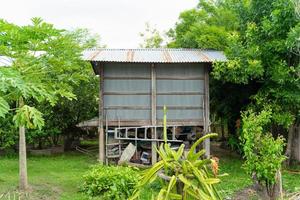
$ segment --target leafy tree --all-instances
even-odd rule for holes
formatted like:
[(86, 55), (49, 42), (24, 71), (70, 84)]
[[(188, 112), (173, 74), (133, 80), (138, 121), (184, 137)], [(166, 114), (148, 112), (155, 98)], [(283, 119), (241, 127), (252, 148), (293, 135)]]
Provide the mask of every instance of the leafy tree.
[(272, 199), (278, 199), (280, 196), (279, 191), (283, 190), (279, 188), (278, 179), (279, 179), (281, 166), (286, 157), (282, 155), (283, 151), (284, 144), (284, 140), (282, 136), (278, 136), (275, 140), (272, 135), (268, 130), (270, 130), (270, 125), (272, 118), (272, 110), (264, 110), (257, 114), (250, 110), (250, 111), (243, 113), (243, 133), (241, 139), (243, 143), (243, 147), (246, 160), (244, 164), (244, 167), (249, 175), (256, 178), (260, 187), (265, 188), (265, 189), (268, 196)]
[(151, 27), (149, 23), (146, 23), (146, 25), (145, 32), (142, 32), (139, 34), (142, 39), (143, 39), (143, 43), (140, 44), (140, 47), (143, 48), (159, 48), (163, 46), (163, 41), (164, 41), (163, 37), (159, 31), (154, 27)]
[[(172, 40), (167, 46), (177, 48), (190, 48), (211, 49), (224, 50), (229, 46), (231, 34), (236, 32), (239, 30), (238, 15), (233, 9), (233, 5), (232, 1), (212, 1), (200, 0), (198, 6), (193, 9), (185, 11), (180, 14), (179, 20), (176, 24), (175, 28), (170, 30), (168, 34)], [(236, 120), (240, 118), (240, 111), (245, 108), (246, 105), (250, 103), (250, 96), (256, 93), (258, 86), (254, 83), (250, 83), (247, 85), (242, 86), (236, 83), (223, 81), (222, 79), (218, 80), (212, 76), (210, 80), (210, 97), (211, 113), (215, 114), (220, 121), (227, 124), (228, 129), (230, 134), (235, 134), (236, 130)]]
[(196, 48), (211, 49), (224, 50), (228, 43), (228, 38), (231, 32), (238, 29), (237, 16), (235, 12), (232, 12), (231, 6), (228, 2), (216, 0), (210, 1), (204, 0), (200, 0), (198, 5), (196, 8), (182, 12), (180, 15), (179, 20), (176, 24), (175, 28), (170, 30), (168, 35), (173, 39), (168, 45), (169, 47), (180, 48)]
[[(272, 122), (274, 126), (287, 128), (296, 121), (299, 120), (300, 83), (299, 78), (300, 71), (299, 60), (299, 17), (299, 8), (298, 1), (272, 0), (253, 0), (249, 1), (225, 0), (216, 0), (212, 1), (200, 0), (199, 5), (194, 9), (182, 13), (178, 22), (175, 27), (171, 32), (174, 40), (168, 45), (171, 47), (181, 47), (210, 48), (224, 50), (228, 59), (227, 63), (215, 63), (213, 66), (213, 78), (211, 87), (212, 111), (216, 113), (220, 116), (228, 116), (232, 126), (234, 120), (239, 116), (239, 112), (245, 109), (251, 105), (252, 109), (259, 110), (263, 110), (267, 106), (272, 108), (274, 115)], [(240, 102), (230, 101), (233, 99), (240, 99)]]
[(13, 114), (11, 113), (6, 115), (6, 118), (0, 118), (0, 150), (5, 150), (11, 148), (12, 146), (16, 144), (18, 138), (16, 133), (17, 131), (12, 119), (13, 119)]
[[(289, 128), (286, 152), (287, 157), (291, 159), (291, 144), (293, 140), (292, 128), (300, 119), (300, 61), (299, 48), (300, 44), (299, 11), (298, 1), (275, 0), (217, 0), (213, 1), (201, 0), (197, 8), (183, 13), (180, 17), (180, 21), (172, 31), (173, 39), (169, 46), (178, 47), (211, 48), (225, 51), (228, 61), (224, 63), (214, 63), (212, 67), (213, 80), (211, 89), (212, 111), (221, 116), (227, 116), (231, 122), (239, 116), (239, 112), (243, 110), (254, 110), (243, 115), (242, 134), (244, 155), (246, 159), (245, 166), (249, 174), (255, 172), (258, 180), (268, 188), (270, 198), (274, 195), (274, 188), (276, 184), (276, 174), (280, 169), (281, 164), (284, 159), (282, 155), (284, 144), (283, 139), (277, 135), (286, 133)], [(273, 110), (271, 114), (267, 114), (269, 110)], [(262, 113), (257, 115), (252, 113)]]
[[(32, 101), (40, 102), (46, 102), (53, 106), (59, 101), (61, 97), (71, 100), (76, 98), (73, 92), (73, 86), (86, 79), (88, 73), (83, 73), (86, 69), (86, 63), (81, 60), (81, 53), (85, 46), (80, 44), (77, 39), (78, 34), (70, 33), (64, 30), (57, 29), (51, 24), (45, 23), (39, 18), (32, 18), (32, 24), (24, 26), (18, 26), (7, 22), (3, 20), (0, 21), (0, 54), (11, 58), (13, 66), (0, 68), (0, 116), (4, 117), (11, 109), (15, 109), (13, 120), (15, 124), (19, 129), (20, 188), (22, 190), (28, 190), (27, 175), (25, 128), (32, 129), (37, 128), (41, 129), (45, 124), (42, 112), (32, 105)], [(17, 107), (10, 106), (17, 103)]]
[[(93, 74), (92, 70), (90, 70), (89, 80), (85, 81), (81, 81), (78, 85), (73, 86), (73, 93), (77, 96), (76, 100), (71, 101), (65, 98), (61, 98), (54, 107), (45, 102), (43, 103), (36, 103), (36, 105), (39, 110), (43, 110), (45, 121), (45, 126), (40, 130), (32, 130), (27, 134), (30, 138), (34, 144), (38, 144), (41, 149), (45, 144), (56, 145), (60, 142), (60, 139), (64, 136), (66, 140), (64, 141), (72, 140), (77, 137), (81, 136), (83, 132), (80, 128), (76, 127), (78, 123), (92, 118), (97, 116), (98, 106), (98, 101), (99, 81), (97, 77)], [(65, 143), (65, 144), (67, 148), (67, 143)], [(91, 67), (88, 69), (92, 69)]]
[[(281, 0), (271, 1), (266, 0), (262, 1), (256, 1), (252, 0), (248, 5), (240, 3), (236, 12), (248, 15), (240, 18), (241, 29), (239, 33), (233, 34), (230, 38), (230, 44), (226, 50), (229, 61), (227, 64), (218, 64), (214, 65), (214, 76), (219, 79), (243, 85), (247, 85), (254, 82), (259, 86), (257, 93), (251, 96), (251, 107), (257, 110), (263, 110), (270, 107), (274, 111), (272, 119), (273, 126), (289, 127), (299, 119), (300, 88), (299, 73), (300, 75), (299, 55), (297, 51), (299, 43), (299, 20), (295, 12), (295, 7), (292, 1), (285, 1)], [(292, 134), (289, 134), (288, 141), (288, 148), (292, 140)]]

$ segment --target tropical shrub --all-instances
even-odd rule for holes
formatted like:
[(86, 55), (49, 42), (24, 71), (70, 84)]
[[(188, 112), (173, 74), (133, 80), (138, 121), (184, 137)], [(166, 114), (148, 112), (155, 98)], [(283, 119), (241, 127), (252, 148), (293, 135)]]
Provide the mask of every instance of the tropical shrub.
[(18, 137), (17, 133), (17, 129), (14, 125), (12, 121), (13, 116), (14, 115), (10, 114), (5, 118), (0, 118), (0, 150), (3, 149), (7, 149), (11, 148), (17, 143)]
[(264, 110), (257, 114), (250, 110), (242, 114), (243, 120), (243, 133), (241, 139), (243, 143), (244, 156), (246, 159), (244, 166), (248, 174), (255, 177), (259, 183), (261, 185), (265, 187), (269, 196), (271, 197), (274, 195), (276, 182), (276, 174), (280, 171), (282, 163), (285, 159), (285, 156), (283, 155), (284, 145), (284, 139), (281, 135), (275, 138), (267, 131), (268, 127), (271, 121), (272, 113), (270, 110)]
[[(164, 109), (164, 143), (162, 143), (157, 151), (161, 159), (160, 161), (155, 164), (149, 169), (144, 172), (135, 191), (135, 192), (131, 199), (139, 198), (141, 189), (161, 177), (166, 180), (161, 188), (156, 198), (160, 200), (177, 199), (215, 199), (221, 199), (219, 194), (214, 185), (221, 181), (217, 177), (217, 173), (218, 167), (216, 162), (211, 159), (200, 159), (205, 153), (205, 149), (195, 153), (196, 147), (206, 139), (216, 136), (218, 134), (208, 134), (198, 140), (194, 143), (186, 156), (184, 154), (184, 144), (181, 145), (177, 151), (171, 149), (171, 145), (167, 143), (166, 118), (166, 109)], [(213, 170), (209, 170), (209, 166), (212, 166)]]
[(128, 199), (133, 193), (134, 189), (138, 182), (139, 173), (138, 173), (137, 169), (128, 167), (118, 166), (114, 166), (96, 165), (89, 171), (84, 176), (84, 182), (81, 187), (81, 191), (91, 197), (95, 196), (99, 196), (105, 200), (121, 200)]

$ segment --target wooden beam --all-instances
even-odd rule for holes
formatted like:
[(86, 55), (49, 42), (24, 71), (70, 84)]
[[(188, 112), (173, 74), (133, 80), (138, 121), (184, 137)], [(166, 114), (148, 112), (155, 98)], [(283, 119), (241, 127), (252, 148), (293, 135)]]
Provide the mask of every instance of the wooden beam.
[(151, 110), (151, 107), (147, 106), (108, 106), (104, 107), (104, 110)]
[(182, 75), (184, 76), (163, 76), (157, 77), (157, 80), (204, 80), (204, 76), (188, 76)]
[(115, 77), (110, 76), (106, 76), (105, 78), (104, 76), (104, 80), (151, 80), (151, 77), (145, 77), (139, 76), (141, 77), (132, 77), (134, 76), (129, 77), (129, 76), (127, 77), (123, 76)]
[[(169, 110), (195, 110), (199, 109), (197, 110), (201, 109), (202, 111), (203, 107), (204, 106), (170, 106), (170, 105), (166, 108)], [(159, 110), (163, 110), (163, 107), (165, 106), (157, 106), (158, 111)]]
[[(166, 76), (162, 76), (160, 77), (156, 77), (156, 80), (203, 80), (205, 79), (204, 76), (176, 76), (170, 77)], [(141, 76), (106, 76), (105, 75), (104, 80), (151, 80), (151, 77)]]
[(104, 78), (103, 80), (104, 74), (104, 65), (103, 63), (99, 64), (97, 62), (99, 69), (99, 91), (99, 123), (98, 127), (99, 137), (99, 161), (100, 163), (104, 163), (105, 161), (105, 147), (104, 140), (105, 142), (104, 125), (104, 103), (103, 93), (104, 85)]
[[(151, 64), (151, 123), (154, 127), (156, 124), (156, 108), (157, 110), (156, 101), (156, 74), (155, 65), (153, 64)], [(152, 161), (152, 165), (154, 165), (157, 161), (156, 145), (156, 141), (152, 141), (151, 143)], [(154, 129), (151, 129), (152, 138), (156, 137), (155, 136)]]
[[(152, 109), (152, 105), (151, 107), (147, 106), (135, 106), (131, 105), (133, 106), (125, 106), (121, 105), (123, 106), (108, 106), (104, 107), (104, 110), (150, 110)], [(168, 110), (200, 110), (198, 109), (202, 110), (203, 108), (203, 106), (168, 106)], [(159, 110), (163, 110), (163, 106), (156, 106), (156, 109)]]
[[(161, 95), (183, 95), (181, 96), (190, 95), (204, 95), (204, 93), (202, 92), (158, 92), (157, 91), (156, 96)], [(105, 92), (104, 95), (151, 95), (151, 93), (143, 92)]]
[[(205, 111), (204, 118), (205, 116), (204, 123), (204, 130), (205, 134), (208, 134), (210, 130), (209, 129), (210, 124), (209, 113), (209, 73), (208, 66), (205, 66), (205, 72), (204, 89), (205, 93), (204, 98), (204, 113)], [(204, 147), (206, 152), (205, 155), (206, 157), (210, 157), (210, 139), (206, 139), (204, 142)]]
[[(117, 125), (124, 126), (149, 126), (149, 124), (152, 124), (151, 120), (147, 120), (137, 119), (135, 120), (119, 120), (121, 121), (113, 120), (109, 120), (108, 122), (108, 126), (119, 126)], [(200, 119), (180, 120), (176, 120), (168, 119), (168, 125), (188, 126), (204, 126), (204, 122)], [(157, 120), (156, 125), (162, 125), (163, 123), (163, 121), (161, 120)]]

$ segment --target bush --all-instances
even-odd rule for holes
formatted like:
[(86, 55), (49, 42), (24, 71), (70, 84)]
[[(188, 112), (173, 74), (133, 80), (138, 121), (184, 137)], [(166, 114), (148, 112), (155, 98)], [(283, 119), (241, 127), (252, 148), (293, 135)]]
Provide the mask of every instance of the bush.
[(274, 138), (270, 132), (267, 131), (270, 129), (268, 126), (271, 122), (272, 116), (272, 112), (269, 110), (264, 110), (257, 114), (252, 111), (246, 112), (242, 114), (243, 120), (243, 134), (241, 138), (243, 144), (244, 156), (246, 160), (244, 164), (244, 169), (245, 167), (247, 173), (252, 176), (254, 175), (261, 185), (265, 186), (270, 197), (274, 195), (275, 186), (276, 182), (276, 173), (280, 171), (282, 162), (285, 160), (285, 156), (283, 155), (284, 145), (284, 138), (281, 136)]
[(85, 176), (84, 174), (84, 182), (80, 190), (89, 196), (100, 196), (106, 200), (119, 200), (128, 199), (132, 194), (134, 189), (137, 184), (139, 177), (138, 171), (134, 168), (119, 166), (110, 166), (98, 165), (93, 167), (90, 171), (89, 170)]

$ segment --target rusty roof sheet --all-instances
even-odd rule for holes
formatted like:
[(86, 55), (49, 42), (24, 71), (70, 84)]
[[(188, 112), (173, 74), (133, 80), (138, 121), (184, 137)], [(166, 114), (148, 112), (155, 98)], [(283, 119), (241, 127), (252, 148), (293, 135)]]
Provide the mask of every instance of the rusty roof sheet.
[(83, 55), (83, 59), (89, 61), (112, 62), (125, 62), (148, 63), (195, 63), (212, 62), (219, 61), (223, 62), (226, 61), (226, 57), (222, 51), (209, 50), (193, 49), (167, 49), (161, 48), (163, 49), (92, 49), (84, 51)]

